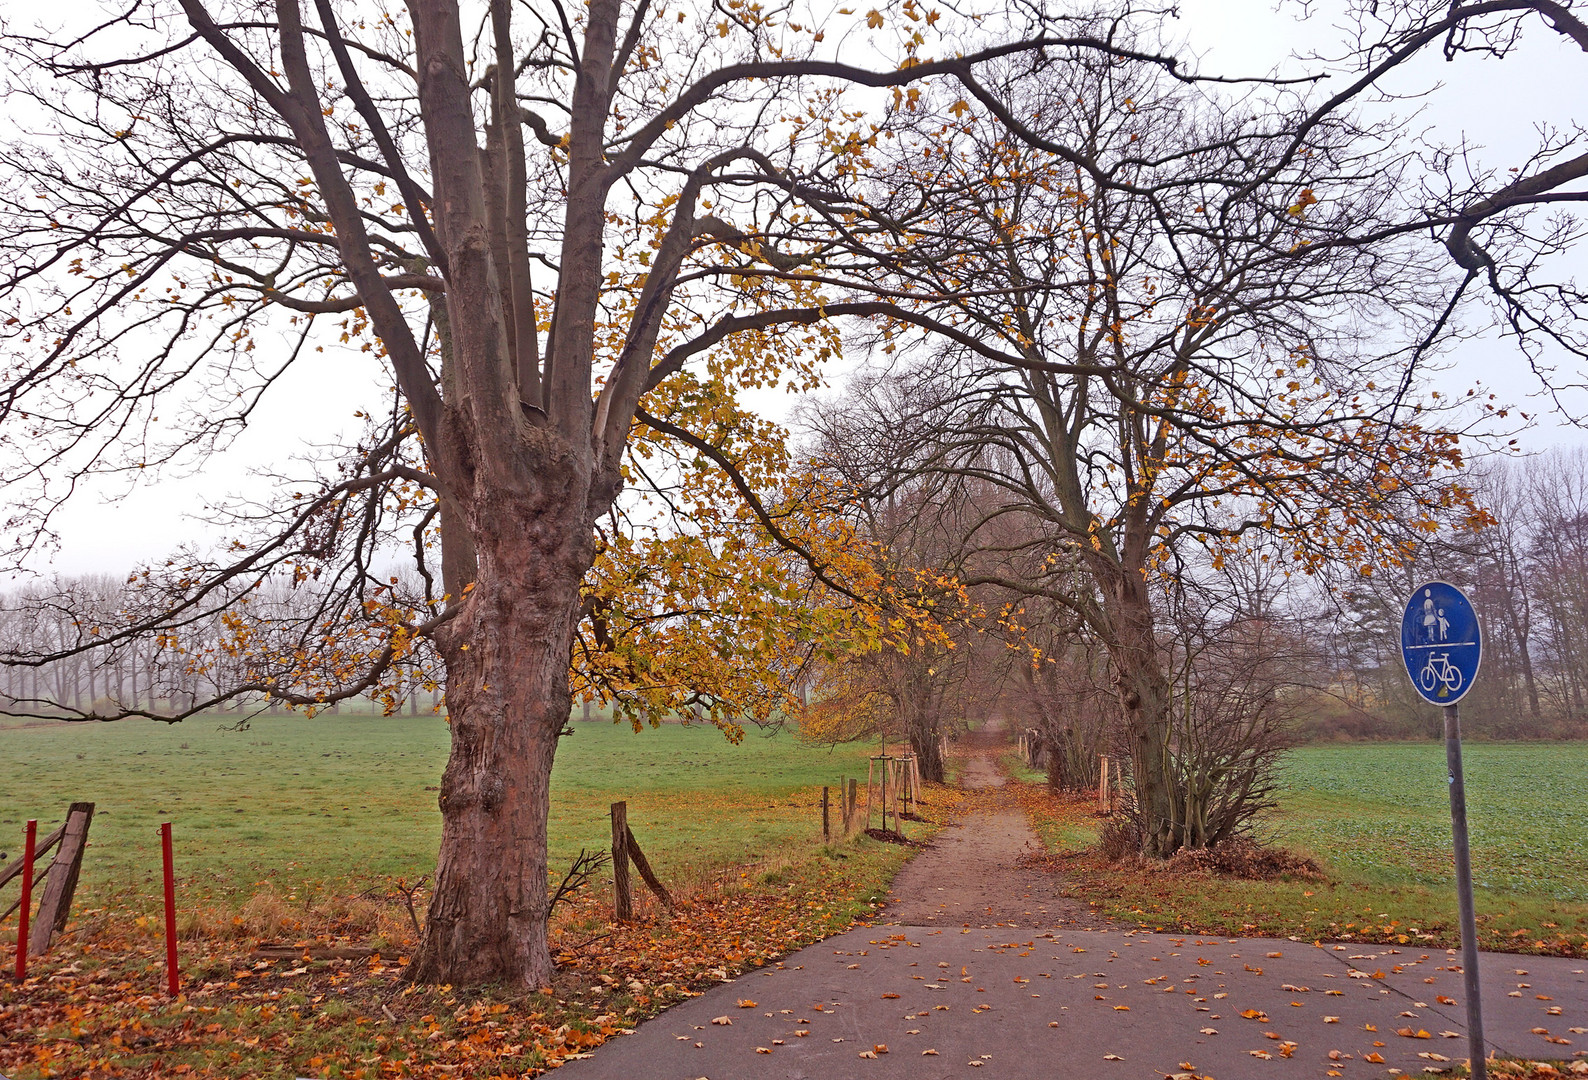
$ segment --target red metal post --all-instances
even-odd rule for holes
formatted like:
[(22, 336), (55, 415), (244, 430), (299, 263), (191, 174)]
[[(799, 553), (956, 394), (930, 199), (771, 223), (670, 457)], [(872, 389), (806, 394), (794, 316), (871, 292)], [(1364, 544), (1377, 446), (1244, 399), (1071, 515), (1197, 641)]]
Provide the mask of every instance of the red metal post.
[(161, 833), (163, 864), (167, 975), (168, 993), (174, 997), (179, 994), (173, 861), (171, 823), (161, 824)]
[(36, 841), (37, 821), (31, 819), (26, 822), (24, 860), (22, 874), (20, 911), (15, 972), (18, 982), (25, 980), (29, 930), (29, 921)]

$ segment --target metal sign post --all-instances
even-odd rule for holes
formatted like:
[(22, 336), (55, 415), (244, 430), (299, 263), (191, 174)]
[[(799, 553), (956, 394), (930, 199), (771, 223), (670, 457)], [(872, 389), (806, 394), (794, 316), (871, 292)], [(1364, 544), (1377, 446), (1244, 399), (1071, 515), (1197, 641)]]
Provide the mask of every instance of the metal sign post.
[(1473, 686), (1481, 661), (1481, 632), (1474, 608), (1461, 589), (1439, 580), (1416, 588), (1406, 605), (1401, 628), (1402, 653), (1407, 672), (1420, 697), (1442, 708), (1446, 748), (1462, 950), (1462, 966), (1472, 1078), (1487, 1080), (1478, 967), (1478, 949), (1470, 864), (1458, 707), (1457, 702)]

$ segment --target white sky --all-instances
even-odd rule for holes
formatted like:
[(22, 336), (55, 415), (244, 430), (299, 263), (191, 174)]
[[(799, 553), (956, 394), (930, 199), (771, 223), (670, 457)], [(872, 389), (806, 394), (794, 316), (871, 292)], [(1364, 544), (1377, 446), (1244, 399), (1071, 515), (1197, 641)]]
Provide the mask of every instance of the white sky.
[[(198, 540), (206, 527), (189, 516), (228, 493), (247, 489), (250, 469), (283, 464), (296, 447), (332, 441), (338, 432), (358, 430), (353, 411), (381, 401), (378, 390), (386, 381), (364, 356), (328, 353), (284, 380), (259, 411), (253, 424), (224, 457), (206, 463), (200, 475), (162, 477), (114, 503), (89, 490), (56, 519), (62, 543), (52, 565), (62, 573), (124, 572), (138, 562), (160, 558), (181, 543)], [(1462, 134), (1485, 150), (1486, 159), (1502, 168), (1524, 159), (1536, 140), (1535, 124), (1568, 125), (1588, 77), (1588, 56), (1535, 24), (1519, 54), (1500, 62), (1467, 57), (1448, 65), (1433, 51), (1403, 77), (1403, 86), (1444, 85), (1427, 99), (1422, 123), (1450, 142)], [(1325, 14), (1302, 20), (1296, 4), (1278, 10), (1263, 0), (1184, 0), (1177, 29), (1202, 58), (1202, 71), (1256, 75), (1291, 66), (1286, 60), (1294, 50), (1322, 48), (1341, 38)], [(1439, 381), (1449, 389), (1463, 391), (1476, 380), (1498, 387), (1515, 404), (1547, 413), (1522, 440), (1527, 449), (1588, 442), (1588, 434), (1563, 424), (1546, 401), (1525, 399), (1537, 390), (1511, 344), (1497, 341), (1470, 343), (1456, 353)], [(769, 408), (787, 408), (792, 399), (768, 401)]]

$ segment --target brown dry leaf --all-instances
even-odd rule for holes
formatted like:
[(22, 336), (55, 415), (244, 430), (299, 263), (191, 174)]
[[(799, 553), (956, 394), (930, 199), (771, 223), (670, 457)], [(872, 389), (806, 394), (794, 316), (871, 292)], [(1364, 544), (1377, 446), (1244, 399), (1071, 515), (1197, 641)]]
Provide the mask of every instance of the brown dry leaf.
[(770, 1048), (764, 1047), (756, 1047), (755, 1052), (759, 1054), (771, 1054), (772, 1052)]
[(1206, 1027), (1200, 1030), (1201, 1033), (1207, 1035), (1214, 1035), (1218, 1034), (1217, 1029), (1210, 1027)]
[(874, 1044), (873, 1051), (878, 1054), (885, 1054), (889, 1052), (889, 1047), (885, 1044)]
[(1457, 1004), (1457, 1000), (1444, 995), (1437, 995), (1436, 1000), (1438, 1003), (1446, 1005), (1453, 1005)]
[(1287, 1058), (1291, 1058), (1298, 1047), (1297, 1043), (1287, 1041), (1282, 1043), (1279, 1049), (1280, 1057)]
[(1105, 1054), (1103, 1059), (1113, 1061), (1123, 1061), (1124, 1057), (1111, 1053), (1109, 1054)]
[(1337, 1061), (1342, 1060), (1342, 1052), (1337, 1049), (1331, 1049), (1326, 1056), (1332, 1061)]
[(810, 1034), (808, 1030), (796, 1030), (794, 1034), (798, 1037), (806, 1037)]
[(1244, 1018), (1263, 1021), (1268, 1019), (1267, 1015), (1259, 1009), (1246, 1009), (1239, 1014)]
[(737, 1002), (737, 1006), (745, 1009), (754, 1008), (758, 1005), (755, 1001), (747, 999), (739, 999)]
[(1433, 1052), (1419, 1052), (1418, 1057), (1422, 1059), (1439, 1062), (1447, 1062), (1451, 1060), (1450, 1058)]
[(1247, 1052), (1252, 1056), (1265, 1060), (1271, 1060), (1272, 1056), (1267, 1050), (1252, 1050)]
[(712, 1019), (711, 1023), (714, 1025), (725, 1026), (730, 1026), (733, 1022), (728, 1016), (724, 1015)]
[(1547, 1015), (1557, 1016), (1562, 1015), (1562, 1008), (1558, 1006), (1553, 1006), (1546, 1009)]
[(928, 1049), (922, 1050), (921, 1055), (924, 1056), (938, 1056), (938, 1051), (934, 1049)]
[(1115, 1011), (1129, 1011), (1130, 1007), (1126, 1005), (1118, 1005), (1113, 1007)]
[(1374, 1063), (1385, 1063), (1386, 1059), (1380, 1054), (1375, 1051), (1364, 1055), (1363, 1060)]
[(873, 1050), (866, 1050), (858, 1052), (857, 1056), (864, 1059), (876, 1059), (878, 1056)]
[(972, 1067), (979, 1067), (983, 1066), (984, 1062), (977, 1060), (972, 1060), (966, 1063)]
[(1322, 1019), (1324, 1023), (1336, 1023), (1340, 1022), (1340, 1017), (1336, 1016), (1326, 1016)]
[(881, 999), (897, 999), (901, 996), (896, 993), (885, 993), (881, 995)]
[(1459, 1038), (1461, 1037), (1460, 1033), (1452, 1031), (1441, 1031), (1440, 1036), (1447, 1038)]

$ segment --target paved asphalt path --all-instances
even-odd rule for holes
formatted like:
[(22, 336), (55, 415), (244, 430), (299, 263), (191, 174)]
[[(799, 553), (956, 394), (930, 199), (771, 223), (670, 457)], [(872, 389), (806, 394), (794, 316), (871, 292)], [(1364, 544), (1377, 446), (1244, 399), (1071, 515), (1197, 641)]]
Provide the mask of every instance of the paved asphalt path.
[[(1152, 934), (1102, 925), (1059, 895), (1053, 884), (1013, 865), (1021, 848), (1037, 843), (1013, 808), (996, 808), (943, 832), (893, 883), (894, 904), (876, 925), (852, 929), (681, 1004), (557, 1071), (561, 1080), (792, 1080), (1003, 1078), (1156, 1078), (1187, 1073), (1230, 1080), (1248, 1077), (1385, 1077), (1392, 1068), (1411, 1075), (1466, 1059), (1459, 955), (1413, 948)], [(1588, 1056), (1588, 962), (1485, 953), (1480, 962), (1488, 1043), (1495, 1052), (1541, 1058)], [(990, 782), (990, 768), (981, 765), (969, 779)]]

